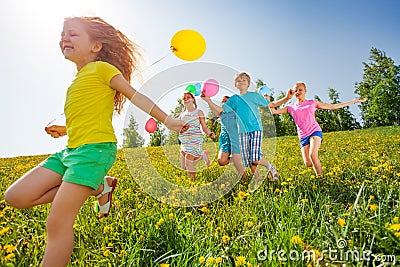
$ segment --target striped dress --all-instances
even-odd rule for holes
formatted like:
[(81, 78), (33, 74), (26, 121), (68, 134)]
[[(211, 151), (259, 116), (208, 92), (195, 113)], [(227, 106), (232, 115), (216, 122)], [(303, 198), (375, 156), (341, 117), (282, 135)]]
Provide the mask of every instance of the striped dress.
[(202, 154), (203, 132), (202, 134), (198, 113), (198, 109), (191, 112), (187, 111), (182, 112), (179, 118), (189, 124), (189, 128), (183, 133), (179, 133), (179, 139), (181, 143), (181, 150), (187, 154), (197, 157), (201, 156)]

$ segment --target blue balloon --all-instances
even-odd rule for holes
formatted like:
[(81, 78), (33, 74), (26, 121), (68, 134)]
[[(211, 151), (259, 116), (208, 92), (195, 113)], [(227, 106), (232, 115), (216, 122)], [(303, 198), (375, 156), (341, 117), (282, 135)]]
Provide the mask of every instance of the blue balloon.
[(196, 89), (196, 91), (195, 96), (199, 96), (201, 93), (201, 84), (199, 83), (198, 83), (194, 84), (194, 85)]
[(258, 91), (262, 96), (266, 95), (271, 96), (271, 89), (266, 85), (261, 86), (258, 90)]

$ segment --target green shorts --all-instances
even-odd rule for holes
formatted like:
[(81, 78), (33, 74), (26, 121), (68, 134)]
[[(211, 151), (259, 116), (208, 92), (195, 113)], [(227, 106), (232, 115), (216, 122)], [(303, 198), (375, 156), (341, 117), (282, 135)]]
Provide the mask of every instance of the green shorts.
[(74, 148), (67, 148), (49, 157), (40, 164), (40, 166), (47, 168), (63, 176), (62, 181), (88, 186), (97, 190), (102, 182), (103, 184), (104, 178), (112, 166), (116, 158), (117, 146), (113, 141), (108, 143), (103, 143), (87, 144)]

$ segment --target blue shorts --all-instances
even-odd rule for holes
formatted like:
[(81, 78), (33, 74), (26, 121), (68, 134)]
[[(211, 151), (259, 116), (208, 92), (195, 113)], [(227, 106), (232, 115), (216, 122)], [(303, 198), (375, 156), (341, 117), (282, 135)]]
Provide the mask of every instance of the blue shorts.
[(245, 167), (252, 166), (254, 161), (255, 162), (256, 162), (260, 160), (262, 156), (263, 155), (261, 150), (262, 138), (262, 132), (260, 129), (259, 131), (249, 132), (242, 133), (239, 135), (240, 139), (241, 154), (243, 166)]
[(310, 144), (310, 137), (315, 136), (319, 136), (322, 140), (322, 131), (316, 131), (314, 132), (310, 135), (300, 139), (300, 146), (301, 148), (305, 146)]
[(236, 117), (235, 113), (232, 111), (228, 112), (222, 112), (221, 115), (221, 122), (222, 124), (221, 131), (219, 139), (219, 150), (223, 152), (234, 154), (240, 154), (239, 137), (237, 124)]
[(104, 177), (112, 166), (116, 158), (117, 148), (116, 143), (111, 142), (109, 143), (103, 143), (87, 144), (74, 148), (66, 148), (59, 152), (52, 155), (42, 162), (40, 166), (47, 168), (63, 176), (62, 180), (68, 182), (88, 186), (96, 190), (104, 180)]

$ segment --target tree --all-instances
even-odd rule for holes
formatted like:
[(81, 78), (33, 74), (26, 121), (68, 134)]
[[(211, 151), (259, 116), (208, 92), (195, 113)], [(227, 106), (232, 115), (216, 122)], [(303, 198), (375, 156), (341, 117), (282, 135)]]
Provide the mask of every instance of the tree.
[(165, 128), (164, 128), (162, 123), (158, 121), (157, 122), (157, 128), (155, 132), (150, 135), (150, 139), (149, 146), (161, 146), (165, 144), (166, 139)]
[(142, 147), (144, 144), (144, 137), (140, 136), (137, 130), (138, 129), (138, 125), (135, 119), (131, 113), (128, 127), (123, 129), (123, 138), (124, 136), (123, 144), (123, 148), (127, 148)]
[[(324, 132), (341, 131), (348, 130), (352, 130), (360, 128), (360, 124), (356, 120), (351, 112), (349, 106), (342, 108), (334, 110), (330, 110), (318, 109), (315, 114), (317, 120)], [(338, 92), (332, 88), (328, 88), (328, 94), (331, 104), (335, 104), (340, 103), (339, 96)], [(313, 98), (321, 102), (321, 100), (317, 95)]]
[[(330, 110), (332, 114), (332, 122), (334, 130), (335, 131), (353, 130), (356, 129), (360, 128), (360, 124), (358, 123), (356, 119), (351, 112), (349, 106), (335, 110)], [(335, 104), (340, 103), (339, 97), (339, 93), (334, 89), (329, 87), (328, 91), (329, 99), (330, 99), (332, 104)]]
[(356, 83), (356, 88), (354, 92), (362, 97), (367, 97), (368, 101), (361, 103), (361, 116), (364, 122), (364, 127), (371, 127), (395, 125), (400, 125), (400, 65), (395, 65), (393, 60), (386, 56), (385, 52), (372, 48), (370, 52), (369, 63), (363, 62), (364, 68), (363, 81)]
[[(273, 115), (271, 113), (268, 107), (260, 107), (259, 109), (260, 113), (261, 121), (263, 129), (263, 135), (266, 137), (275, 137), (276, 135), (276, 128), (275, 119)], [(256, 81), (256, 85), (257, 89), (266, 84), (260, 79), (259, 79), (257, 80)], [(270, 102), (271, 101), (275, 100), (271, 94), (271, 98)]]

